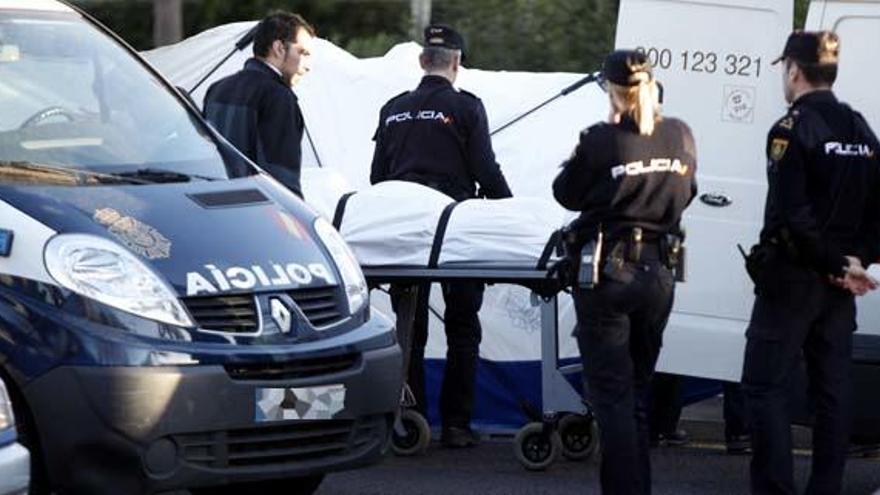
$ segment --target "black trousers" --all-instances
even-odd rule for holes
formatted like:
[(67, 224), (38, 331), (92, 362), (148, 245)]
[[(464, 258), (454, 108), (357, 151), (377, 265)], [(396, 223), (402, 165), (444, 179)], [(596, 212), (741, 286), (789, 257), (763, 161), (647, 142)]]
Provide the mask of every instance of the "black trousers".
[(751, 428), (746, 405), (745, 393), (741, 384), (737, 382), (723, 382), (723, 415), (725, 426), (725, 439), (729, 441), (739, 436), (751, 434)]
[[(475, 384), (479, 355), (479, 346), (482, 334), (478, 313), (482, 305), (484, 285), (480, 283), (463, 282), (441, 284), (446, 308), (443, 316), (447, 341), (446, 364), (440, 399), (440, 410), (443, 427), (469, 427), (474, 407)], [(413, 346), (408, 377), (408, 382), (417, 402), (417, 408), (422, 414), (426, 414), (424, 359), (428, 335), (429, 310), (428, 306), (430, 286), (426, 284), (421, 287), (413, 331)], [(396, 308), (399, 300), (398, 291), (392, 290), (392, 306)]]
[(856, 310), (853, 296), (828, 284), (818, 276), (803, 269), (786, 268), (775, 276), (777, 287), (759, 288), (747, 334), (743, 381), (752, 428), (753, 456), (751, 467), (751, 489), (754, 494), (794, 494), (792, 447), (788, 398), (792, 375), (802, 356), (806, 362), (810, 397), (815, 406), (812, 469), (806, 494), (839, 494), (841, 489), (851, 421), (851, 368), (852, 334), (856, 327)]
[(651, 488), (647, 392), (660, 350), (663, 332), (672, 306), (674, 282), (671, 272), (657, 260), (634, 264), (628, 263), (620, 270), (604, 278), (597, 289), (584, 291), (576, 289), (574, 296), (578, 322), (577, 339), (584, 366), (585, 384), (585, 397), (600, 426), (602, 450), (600, 477), (602, 492), (609, 495), (650, 494)]
[(660, 435), (672, 434), (677, 430), (682, 410), (682, 376), (664, 373), (656, 373), (653, 377), (650, 387), (650, 403), (649, 412), (650, 432), (652, 437), (656, 438)]

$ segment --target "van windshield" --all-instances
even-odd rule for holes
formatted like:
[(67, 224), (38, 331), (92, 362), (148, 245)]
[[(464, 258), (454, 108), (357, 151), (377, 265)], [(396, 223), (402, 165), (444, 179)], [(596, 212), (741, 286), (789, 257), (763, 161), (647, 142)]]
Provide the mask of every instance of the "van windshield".
[[(186, 109), (172, 92), (124, 48), (76, 14), (26, 11), (0, 12), (0, 171), (0, 183), (19, 180), (24, 168), (51, 167), (58, 170), (73, 169), (79, 172), (140, 177), (134, 184), (199, 179), (223, 179), (254, 173), (246, 161), (223, 144), (214, 141), (203, 126)], [(79, 185), (95, 185), (115, 182), (99, 181), (74, 181)], [(14, 174), (4, 171), (12, 168), (18, 169)]]

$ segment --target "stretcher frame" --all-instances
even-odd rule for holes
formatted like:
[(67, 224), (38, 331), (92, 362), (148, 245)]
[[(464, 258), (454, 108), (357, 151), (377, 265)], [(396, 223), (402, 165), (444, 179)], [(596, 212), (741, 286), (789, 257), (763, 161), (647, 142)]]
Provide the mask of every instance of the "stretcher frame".
[[(413, 324), (418, 296), (418, 286), (429, 283), (468, 281), (489, 284), (510, 284), (523, 286), (531, 290), (532, 304), (540, 307), (542, 408), (545, 418), (554, 416), (559, 413), (588, 414), (588, 409), (578, 392), (566, 378), (566, 375), (582, 372), (582, 364), (560, 366), (559, 352), (558, 295), (565, 288), (558, 279), (550, 276), (547, 269), (539, 269), (533, 264), (518, 264), (495, 262), (468, 262), (442, 263), (435, 268), (412, 266), (363, 266), (363, 272), (371, 289), (390, 283), (406, 287), (397, 316), (396, 330), (404, 355), (403, 375), (407, 376), (412, 349)], [(405, 382), (402, 397), (407, 397), (408, 386)]]

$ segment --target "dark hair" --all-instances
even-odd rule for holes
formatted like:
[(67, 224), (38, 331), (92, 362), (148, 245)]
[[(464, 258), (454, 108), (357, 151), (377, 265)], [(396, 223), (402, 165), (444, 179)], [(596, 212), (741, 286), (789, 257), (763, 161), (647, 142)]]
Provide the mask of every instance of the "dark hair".
[(808, 83), (815, 86), (822, 85), (832, 86), (835, 82), (838, 74), (838, 64), (808, 64), (799, 62), (793, 59), (789, 63), (794, 63), (800, 69)]
[(267, 57), (274, 41), (279, 40), (286, 42), (294, 42), (299, 30), (304, 29), (309, 35), (314, 36), (316, 35), (315, 29), (304, 18), (298, 14), (282, 11), (272, 13), (263, 19), (258, 25), (254, 34), (253, 51), (254, 55), (260, 57)]
[(422, 49), (421, 60), (426, 70), (444, 70), (452, 66), (455, 60), (456, 55), (460, 51), (443, 47), (427, 46)]

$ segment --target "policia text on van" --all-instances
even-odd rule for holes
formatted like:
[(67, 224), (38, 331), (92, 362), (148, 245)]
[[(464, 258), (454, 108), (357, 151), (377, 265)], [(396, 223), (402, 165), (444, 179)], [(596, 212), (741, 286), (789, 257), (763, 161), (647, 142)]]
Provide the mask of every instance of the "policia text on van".
[(68, 6), (48, 0), (2, 1), (0, 8), (0, 212), (0, 374), (9, 387), (19, 423), (23, 425), (22, 443), (31, 449), (36, 492), (136, 494), (231, 483), (270, 482), (261, 492), (312, 493), (325, 472), (363, 465), (377, 460), (385, 449), (400, 387), (400, 354), (388, 321), (370, 313), (366, 284), (358, 266), (336, 231), (217, 136), (190, 106), (120, 42)]

